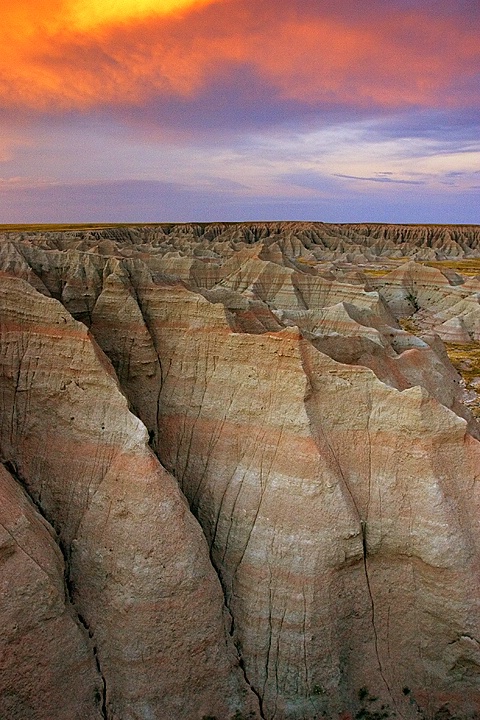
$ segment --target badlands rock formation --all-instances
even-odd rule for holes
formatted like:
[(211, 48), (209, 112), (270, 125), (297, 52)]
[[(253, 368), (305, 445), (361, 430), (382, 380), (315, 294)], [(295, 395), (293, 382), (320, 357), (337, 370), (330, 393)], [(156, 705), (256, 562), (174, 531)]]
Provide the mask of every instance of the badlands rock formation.
[[(477, 420), (474, 364), (480, 335), (479, 228), (275, 223), (242, 225), (171, 225), (6, 233), (0, 243), (0, 577), (1, 589), (0, 718), (180, 720), (313, 720), (319, 718), (473, 719), (480, 717), (480, 430)], [(452, 347), (469, 370), (468, 385), (451, 363)]]

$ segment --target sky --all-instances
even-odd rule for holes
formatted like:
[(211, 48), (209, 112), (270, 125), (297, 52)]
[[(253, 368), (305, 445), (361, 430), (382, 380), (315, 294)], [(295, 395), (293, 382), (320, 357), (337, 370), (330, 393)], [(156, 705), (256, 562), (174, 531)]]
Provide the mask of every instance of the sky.
[(2, 0), (0, 11), (0, 223), (313, 220), (335, 222), (480, 223), (480, 2), (474, 0), (153, 0)]

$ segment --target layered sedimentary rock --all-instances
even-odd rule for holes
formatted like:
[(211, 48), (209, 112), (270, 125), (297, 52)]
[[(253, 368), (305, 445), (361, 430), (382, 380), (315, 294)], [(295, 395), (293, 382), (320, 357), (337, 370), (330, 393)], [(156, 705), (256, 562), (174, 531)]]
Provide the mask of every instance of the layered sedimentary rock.
[[(302, 339), (297, 329), (253, 335), (231, 332), (228, 311), (220, 304), (211, 304), (181, 287), (151, 285), (135, 289), (146, 314), (151, 319), (150, 330), (164, 374), (158, 405), (158, 451), (164, 465), (174, 471), (204, 529), (235, 621), (235, 636), (249, 680), (260, 693), (265, 717), (305, 718), (323, 711), (330, 714), (354, 707), (360, 687), (371, 687), (393, 709), (411, 715), (411, 700), (402, 693), (406, 686), (423, 699), (428, 686), (429, 701), (441, 706), (445, 698), (468, 714), (479, 700), (473, 682), (466, 696), (446, 679), (456, 658), (442, 659), (454, 637), (442, 630), (459, 610), (463, 617), (477, 618), (471, 583), (463, 596), (447, 601), (451, 592), (440, 589), (476, 577), (475, 567), (470, 565), (460, 581), (453, 570), (457, 565), (456, 545), (469, 546), (460, 524), (451, 538), (450, 506), (455, 500), (457, 467), (463, 467), (472, 485), (480, 459), (476, 442), (467, 433), (466, 423), (418, 387), (400, 394), (359, 366), (339, 364)], [(435, 468), (425, 467), (424, 455), (439, 460), (443, 478), (437, 519), (415, 512), (415, 530), (408, 509), (428, 503), (423, 489), (439, 483)], [(442, 362), (427, 345), (411, 337), (412, 349), (399, 354), (428, 353), (423, 373)], [(423, 643), (439, 652), (432, 678), (425, 680)], [(386, 650), (392, 632), (406, 644), (389, 660)], [(435, 582), (438, 542), (450, 558)], [(438, 378), (437, 392), (448, 396), (448, 368)], [(414, 611), (405, 617), (406, 597), (419, 593)], [(418, 623), (425, 624), (422, 642), (417, 644)], [(427, 622), (433, 601), (438, 621)], [(408, 386), (408, 359), (404, 359), (404, 388)], [(367, 568), (374, 568), (376, 599)], [(417, 455), (411, 455), (412, 436), (418, 439)], [(431, 433), (427, 431), (429, 419), (437, 413)], [(428, 601), (430, 582), (438, 585)], [(421, 377), (422, 361), (416, 361), (416, 372)], [(441, 540), (442, 521), (449, 530)], [(460, 456), (451, 451), (458, 444)], [(468, 526), (475, 522), (473, 511)]]
[(1, 595), (0, 676), (0, 717), (11, 720), (54, 717), (66, 720), (98, 720), (102, 719), (103, 683), (95, 662), (93, 649), (87, 633), (68, 599), (64, 582), (64, 560), (56, 541), (55, 532), (40, 514), (5, 467), (0, 464), (0, 589)]
[(438, 269), (409, 261), (386, 275), (370, 281), (369, 285), (379, 290), (380, 295), (397, 317), (414, 315), (422, 326), (433, 331), (446, 341), (461, 343), (480, 339), (480, 308), (478, 288), (473, 281), (459, 283), (452, 277)]
[[(6, 239), (34, 244), (49, 250), (64, 250), (93, 253), (103, 256), (120, 255), (124, 257), (140, 256), (150, 262), (156, 263), (162, 257), (172, 260), (188, 256), (214, 261), (229, 257), (235, 252), (260, 242), (296, 262), (307, 263), (317, 260), (338, 260), (359, 261), (369, 259), (409, 256), (429, 260), (480, 256), (480, 232), (478, 226), (350, 224), (336, 224), (316, 222), (277, 222), (273, 223), (258, 223), (164, 224), (140, 226), (84, 229), (58, 232), (29, 232), (27, 228), (22, 232), (4, 234)], [(181, 272), (189, 272), (187, 262), (178, 260), (172, 265), (182, 266)]]
[[(441, 338), (475, 342), (476, 283), (455, 270), (387, 259), (369, 266), (364, 258), (406, 252), (418, 239), (415, 253), (474, 256), (478, 249), (478, 228), (407, 228), (280, 223), (267, 225), (158, 226), (10, 237), (2, 255), (2, 391), (1, 455), (58, 533), (66, 562), (70, 610), (92, 669), (89, 688), (102, 679), (104, 718), (128, 718), (313, 720), (317, 718), (475, 718), (480, 710), (480, 496), (480, 428), (465, 403), (465, 383), (452, 366)], [(352, 252), (360, 264), (347, 261)]]
[(105, 687), (105, 717), (118, 718), (233, 716), (236, 711), (254, 711), (255, 699), (246, 686), (228, 633), (221, 589), (209, 561), (207, 545), (174, 479), (164, 470), (147, 445), (148, 435), (144, 426), (129, 410), (107, 359), (92, 340), (85, 326), (73, 320), (58, 302), (40, 295), (21, 280), (3, 277), (0, 289), (1, 414), (0, 437), (2, 461), (12, 466), (33, 499), (56, 528), (68, 563), (67, 580), (76, 612), (91, 634), (91, 655), (95, 654)]

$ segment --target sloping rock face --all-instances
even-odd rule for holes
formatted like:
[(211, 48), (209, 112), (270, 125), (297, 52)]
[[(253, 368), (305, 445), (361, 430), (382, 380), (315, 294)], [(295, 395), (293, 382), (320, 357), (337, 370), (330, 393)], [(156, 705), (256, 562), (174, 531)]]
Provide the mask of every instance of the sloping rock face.
[[(82, 648), (75, 704), (101, 690), (101, 705), (84, 706), (106, 718), (314, 720), (320, 718), (474, 719), (480, 715), (480, 457), (479, 428), (464, 402), (464, 389), (438, 335), (430, 334), (442, 312), (467, 327), (466, 312), (457, 317), (452, 309), (476, 304), (476, 284), (413, 261), (367, 279), (364, 258), (416, 242), (414, 230), (361, 226), (279, 225), (164, 226), (10, 238), (1, 257), (1, 461), (11, 469), (10, 485), (32, 512), (25, 490), (57, 532), (63, 560), (52, 535), (50, 541), (59, 563), (65, 563), (68, 592), (58, 607), (72, 619), (65, 640)], [(477, 252), (478, 228), (433, 228), (418, 232), (418, 246), (466, 255)], [(428, 332), (420, 338), (397, 325), (406, 318)], [(348, 242), (358, 243), (360, 266), (346, 261)], [(320, 239), (333, 263), (319, 263)], [(55, 655), (48, 678), (55, 685)]]
[(47, 233), (35, 232), (5, 233), (4, 239), (53, 251), (87, 252), (102, 256), (140, 257), (159, 269), (166, 264), (173, 274), (184, 279), (195, 277), (199, 269), (198, 259), (208, 260), (210, 281), (216, 278), (212, 264), (258, 243), (264, 244), (263, 259), (284, 263), (286, 257), (290, 266), (303, 268), (314, 260), (344, 260), (353, 261), (372, 260), (383, 257), (409, 257), (425, 260), (470, 257), (480, 257), (480, 226), (349, 224), (334, 224), (318, 222), (277, 222), (264, 223), (161, 224), (141, 226), (86, 229)]
[(64, 584), (64, 561), (56, 541), (55, 532), (39, 513), (4, 466), (0, 464), (0, 573), (2, 629), (0, 639), (0, 717), (13, 720), (54, 717), (69, 720), (101, 720), (103, 685), (95, 663), (93, 650), (87, 633), (67, 597)]
[(434, 332), (446, 342), (462, 343), (480, 340), (480, 308), (478, 287), (471, 281), (452, 285), (445, 274), (438, 269), (426, 266), (410, 261), (389, 273), (370, 282), (370, 286), (376, 288), (382, 298), (397, 317), (415, 315), (421, 326)]
[(147, 429), (128, 409), (109, 362), (90, 337), (85, 326), (73, 320), (57, 301), (45, 298), (20, 280), (3, 277), (0, 289), (1, 314), (0, 319), (1, 396), (0, 441), (2, 461), (13, 468), (31, 496), (57, 529), (67, 562), (67, 580), (76, 612), (92, 636), (91, 661), (96, 656), (105, 688), (104, 711), (107, 718), (139, 718), (160, 717), (201, 718), (209, 714), (229, 718), (236, 712), (254, 712), (255, 699), (246, 685), (226, 628), (227, 620), (220, 585), (210, 564), (205, 540), (173, 478), (164, 470), (147, 445)]

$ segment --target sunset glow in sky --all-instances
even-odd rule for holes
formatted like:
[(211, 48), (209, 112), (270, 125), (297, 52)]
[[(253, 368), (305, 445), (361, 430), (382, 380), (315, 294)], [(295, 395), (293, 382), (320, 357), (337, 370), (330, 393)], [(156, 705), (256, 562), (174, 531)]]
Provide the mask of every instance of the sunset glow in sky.
[(296, 219), (339, 221), (480, 223), (480, 2), (474, 0), (372, 0), (367, 3), (336, 0), (3, 0), (0, 10), (2, 46), (0, 62), (0, 222), (127, 222)]

